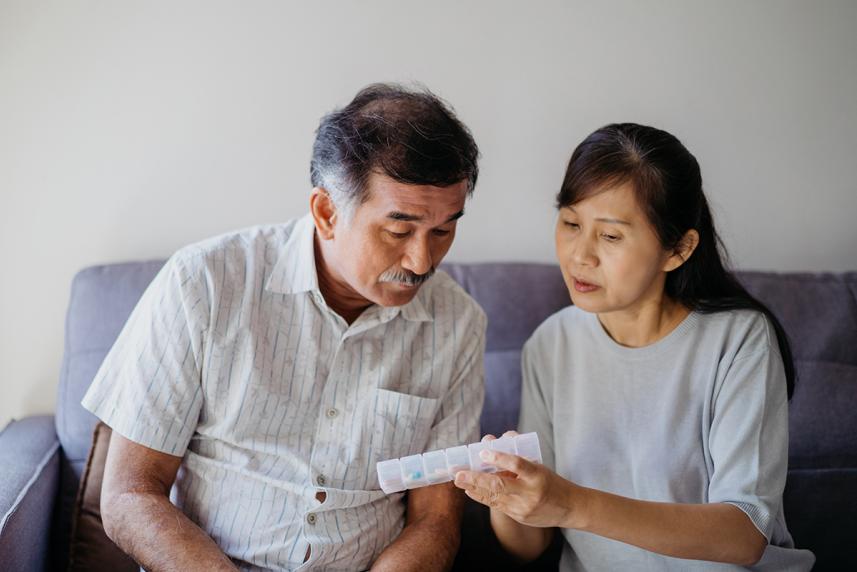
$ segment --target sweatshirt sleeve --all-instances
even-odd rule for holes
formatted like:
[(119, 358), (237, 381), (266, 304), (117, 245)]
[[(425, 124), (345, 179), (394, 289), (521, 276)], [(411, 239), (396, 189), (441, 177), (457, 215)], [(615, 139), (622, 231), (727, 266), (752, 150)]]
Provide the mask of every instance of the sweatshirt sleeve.
[(788, 451), (788, 407), (786, 383), (783, 362), (775, 344), (770, 326), (763, 320), (766, 328), (768, 343), (737, 356), (730, 365), (713, 398), (712, 416), (709, 437), (709, 447), (714, 467), (709, 486), (709, 503), (722, 502), (733, 504), (747, 514), (757, 528), (770, 540), (773, 525), (781, 503), (787, 473)]

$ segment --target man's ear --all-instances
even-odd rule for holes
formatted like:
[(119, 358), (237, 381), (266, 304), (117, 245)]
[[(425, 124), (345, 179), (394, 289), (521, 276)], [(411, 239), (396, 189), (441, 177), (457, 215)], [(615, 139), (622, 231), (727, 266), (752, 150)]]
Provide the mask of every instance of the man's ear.
[(699, 233), (694, 229), (689, 229), (679, 242), (673, 253), (666, 261), (663, 270), (669, 272), (678, 268), (688, 260), (699, 244)]
[(313, 187), (310, 198), (310, 209), (319, 237), (323, 240), (330, 240), (334, 238), (334, 232), (339, 216), (334, 203), (329, 193), (324, 188), (318, 187)]

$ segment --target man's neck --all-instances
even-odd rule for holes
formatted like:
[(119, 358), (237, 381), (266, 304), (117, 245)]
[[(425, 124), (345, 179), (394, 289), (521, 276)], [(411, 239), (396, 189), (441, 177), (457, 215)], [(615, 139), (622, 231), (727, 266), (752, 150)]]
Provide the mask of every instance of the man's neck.
[(356, 321), (359, 317), (372, 303), (361, 296), (347, 285), (326, 263), (326, 259), (331, 257), (331, 253), (325, 254), (325, 248), (316, 235), (314, 239), (314, 254), (319, 288), (327, 305), (350, 325)]

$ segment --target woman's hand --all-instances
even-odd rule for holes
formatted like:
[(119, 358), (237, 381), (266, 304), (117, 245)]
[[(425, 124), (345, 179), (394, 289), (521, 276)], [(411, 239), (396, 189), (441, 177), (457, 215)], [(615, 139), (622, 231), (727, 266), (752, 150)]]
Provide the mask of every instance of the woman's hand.
[[(454, 484), (465, 491), (470, 498), (506, 515), (519, 523), (537, 527), (570, 527), (576, 513), (575, 491), (578, 487), (542, 465), (531, 462), (521, 457), (492, 450), (485, 450), (481, 452), (482, 460), (497, 467), (499, 472), (492, 474), (469, 471), (461, 471), (456, 474)], [(494, 436), (488, 435), (482, 441), (494, 440)], [(518, 435), (511, 430), (504, 437)]]

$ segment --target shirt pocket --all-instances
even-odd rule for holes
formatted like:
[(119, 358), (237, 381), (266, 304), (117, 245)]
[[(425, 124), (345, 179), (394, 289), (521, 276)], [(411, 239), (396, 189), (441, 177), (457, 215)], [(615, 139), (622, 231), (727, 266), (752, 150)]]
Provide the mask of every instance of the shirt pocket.
[(439, 400), (435, 398), (422, 397), (375, 387), (370, 418), (372, 426), (372, 456), (377, 461), (400, 457), (423, 452), (429, 441), (431, 431), (439, 405)]

